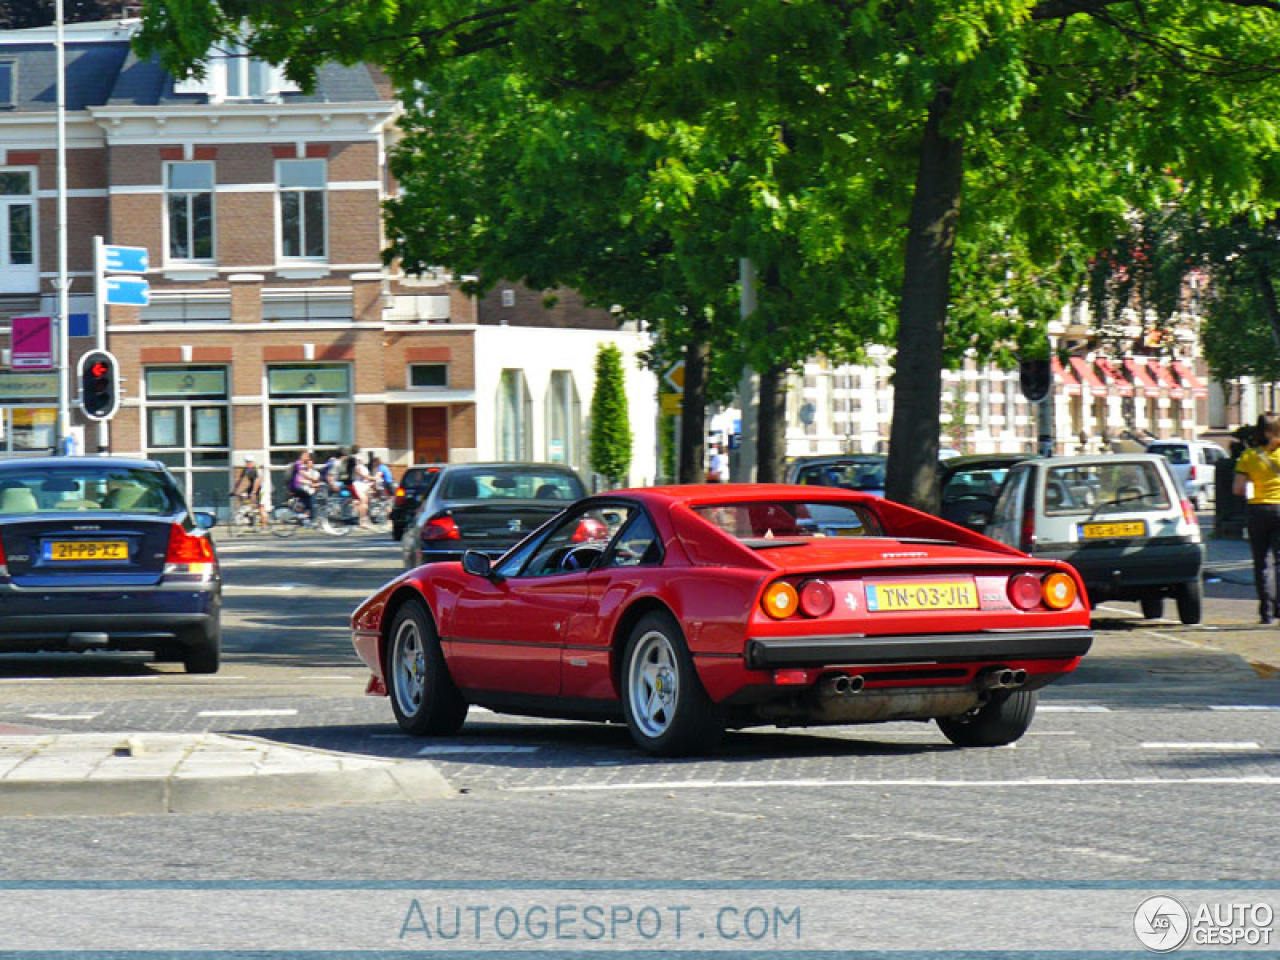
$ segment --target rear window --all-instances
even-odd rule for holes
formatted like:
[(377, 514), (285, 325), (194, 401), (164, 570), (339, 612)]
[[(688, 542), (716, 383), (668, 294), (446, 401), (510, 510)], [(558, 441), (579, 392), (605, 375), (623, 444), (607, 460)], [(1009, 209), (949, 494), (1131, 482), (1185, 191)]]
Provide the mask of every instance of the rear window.
[(769, 540), (837, 536), (847, 537), (882, 536), (883, 532), (876, 515), (859, 505), (810, 501), (779, 500), (742, 503), (717, 504), (694, 507), (694, 512), (723, 531), (742, 541), (750, 543)]
[(1134, 511), (1167, 509), (1172, 506), (1161, 472), (1153, 462), (1115, 460), (1097, 464), (1055, 467), (1047, 470), (1043, 495), (1045, 515), (1079, 515), (1095, 516)]
[(886, 462), (879, 460), (806, 465), (798, 470), (795, 482), (804, 485), (817, 485), (857, 490), (884, 489)]
[(499, 468), (474, 468), (448, 473), (442, 493), (445, 500), (536, 499), (558, 501), (574, 501), (587, 495), (576, 475), (554, 471), (523, 470)]
[(29, 471), (11, 470), (0, 473), (0, 515), (49, 513), (62, 515), (68, 512), (85, 511), (164, 515), (175, 513), (182, 506), (176, 488), (158, 471), (106, 465), (72, 467), (45, 467)]
[(429, 470), (425, 468), (408, 468), (402, 478), (400, 484), (407, 489), (423, 491), (430, 488), (439, 474), (439, 470)]
[(1167, 444), (1153, 443), (1146, 448), (1148, 453), (1161, 455), (1174, 464), (1188, 464), (1190, 460), (1189, 448), (1185, 445), (1179, 444)]
[(1007, 467), (958, 471), (947, 481), (942, 490), (943, 500), (955, 500), (967, 497), (994, 497), (998, 495), (1008, 471)]

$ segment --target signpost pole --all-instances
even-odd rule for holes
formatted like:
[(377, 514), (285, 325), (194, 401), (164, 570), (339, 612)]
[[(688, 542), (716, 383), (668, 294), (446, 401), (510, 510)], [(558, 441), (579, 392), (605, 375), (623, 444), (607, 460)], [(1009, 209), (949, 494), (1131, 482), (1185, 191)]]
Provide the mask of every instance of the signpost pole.
[[(741, 427), (737, 461), (731, 468), (731, 479), (740, 482), (754, 482), (757, 468), (758, 396), (759, 376), (749, 365), (745, 364), (739, 386), (738, 401)], [(740, 258), (740, 278), (741, 292), (740, 315), (745, 320), (754, 312), (756, 305), (756, 275), (753, 262), (748, 258)]]
[[(95, 342), (98, 350), (103, 351), (107, 350), (106, 325), (107, 312), (105, 298), (105, 245), (102, 236), (94, 236), (94, 264)], [(97, 425), (97, 451), (99, 455), (107, 455), (110, 445), (107, 420), (98, 420)]]
[(64, 14), (63, 0), (56, 0), (55, 7), (57, 79), (56, 88), (57, 167), (57, 285), (58, 304), (56, 313), (57, 341), (58, 405), (54, 442), (56, 453), (64, 452), (64, 438), (70, 435), (69, 394), (69, 312), (68, 247), (66, 143), (66, 116)]

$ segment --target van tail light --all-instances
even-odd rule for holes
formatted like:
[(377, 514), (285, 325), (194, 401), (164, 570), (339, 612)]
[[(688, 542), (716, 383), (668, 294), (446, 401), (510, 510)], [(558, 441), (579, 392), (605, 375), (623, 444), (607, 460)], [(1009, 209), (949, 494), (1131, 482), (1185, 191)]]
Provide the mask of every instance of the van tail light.
[(433, 518), (422, 528), (421, 539), (433, 541), (440, 540), (461, 540), (461, 535), (460, 531), (452, 517), (448, 515), (442, 515)]
[(1190, 501), (1185, 498), (1181, 500), (1181, 507), (1184, 520), (1189, 524), (1193, 526), (1198, 526), (1198, 519)]
[(0, 577), (8, 577), (7, 562), (7, 558), (3, 546), (2, 540), (0, 540)]
[(1034, 547), (1036, 539), (1035, 532), (1035, 511), (1033, 506), (1029, 506), (1023, 512), (1020, 530), (1020, 548), (1023, 552), (1031, 553)]
[(189, 534), (179, 523), (171, 524), (165, 563), (165, 574), (187, 574), (206, 578), (212, 574), (216, 563), (211, 542), (205, 536)]
[(394, 492), (394, 499), (396, 504), (398, 505), (402, 504), (406, 495), (406, 489), (402, 486), (397, 486)]

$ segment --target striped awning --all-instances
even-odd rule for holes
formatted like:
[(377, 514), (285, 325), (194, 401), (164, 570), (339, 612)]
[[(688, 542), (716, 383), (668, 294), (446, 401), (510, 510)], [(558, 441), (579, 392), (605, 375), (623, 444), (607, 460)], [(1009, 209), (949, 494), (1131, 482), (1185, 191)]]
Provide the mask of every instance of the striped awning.
[(1117, 395), (1124, 397), (1133, 396), (1133, 384), (1119, 373), (1108, 358), (1097, 357), (1094, 362), (1106, 379), (1108, 385), (1114, 388)]
[(1064, 393), (1068, 395), (1078, 395), (1082, 393), (1082, 388), (1078, 379), (1068, 370), (1064, 369), (1059, 359), (1055, 356), (1051, 360), (1051, 367), (1054, 378), (1061, 386)]
[(1181, 383), (1169, 365), (1164, 362), (1153, 362), (1148, 368), (1156, 374), (1157, 382), (1167, 390), (1172, 398), (1181, 399), (1186, 396), (1186, 391)]
[(1199, 379), (1189, 365), (1182, 361), (1174, 361), (1172, 365), (1175, 372), (1194, 398), (1203, 398), (1208, 396), (1207, 386)]
[(1098, 377), (1092, 365), (1082, 357), (1072, 356), (1070, 360), (1071, 366), (1083, 386), (1087, 387), (1094, 396), (1106, 395), (1106, 388)]
[(1143, 395), (1147, 397), (1157, 397), (1160, 391), (1157, 383), (1152, 379), (1152, 375), (1148, 372), (1145, 361), (1130, 357), (1126, 357), (1124, 363), (1126, 368), (1136, 387), (1140, 389)]

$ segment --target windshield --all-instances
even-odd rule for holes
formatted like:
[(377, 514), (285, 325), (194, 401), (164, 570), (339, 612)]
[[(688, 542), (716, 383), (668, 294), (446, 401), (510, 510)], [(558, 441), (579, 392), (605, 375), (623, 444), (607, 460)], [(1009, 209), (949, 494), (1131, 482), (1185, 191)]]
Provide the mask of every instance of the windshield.
[(780, 538), (849, 537), (884, 536), (878, 519), (871, 511), (859, 505), (811, 501), (777, 500), (700, 506), (692, 508), (697, 514), (730, 535), (742, 541), (771, 540)]
[(1190, 462), (1189, 451), (1187, 445), (1175, 444), (1157, 444), (1147, 446), (1147, 452), (1164, 456), (1173, 464), (1186, 464)]
[(0, 514), (64, 514), (70, 511), (103, 511), (123, 513), (166, 515), (181, 510), (181, 502), (176, 490), (159, 471), (105, 464), (6, 470), (0, 473)]
[(442, 493), (445, 500), (525, 499), (534, 499), (569, 502), (579, 499), (587, 495), (576, 475), (556, 470), (518, 469), (503, 467), (475, 467), (448, 473)]
[(1049, 515), (1083, 514), (1092, 515), (1151, 509), (1168, 509), (1171, 505), (1168, 492), (1155, 463), (1147, 461), (1129, 461), (1118, 459), (1095, 464), (1055, 467), (1046, 472), (1044, 492), (1044, 512)]

